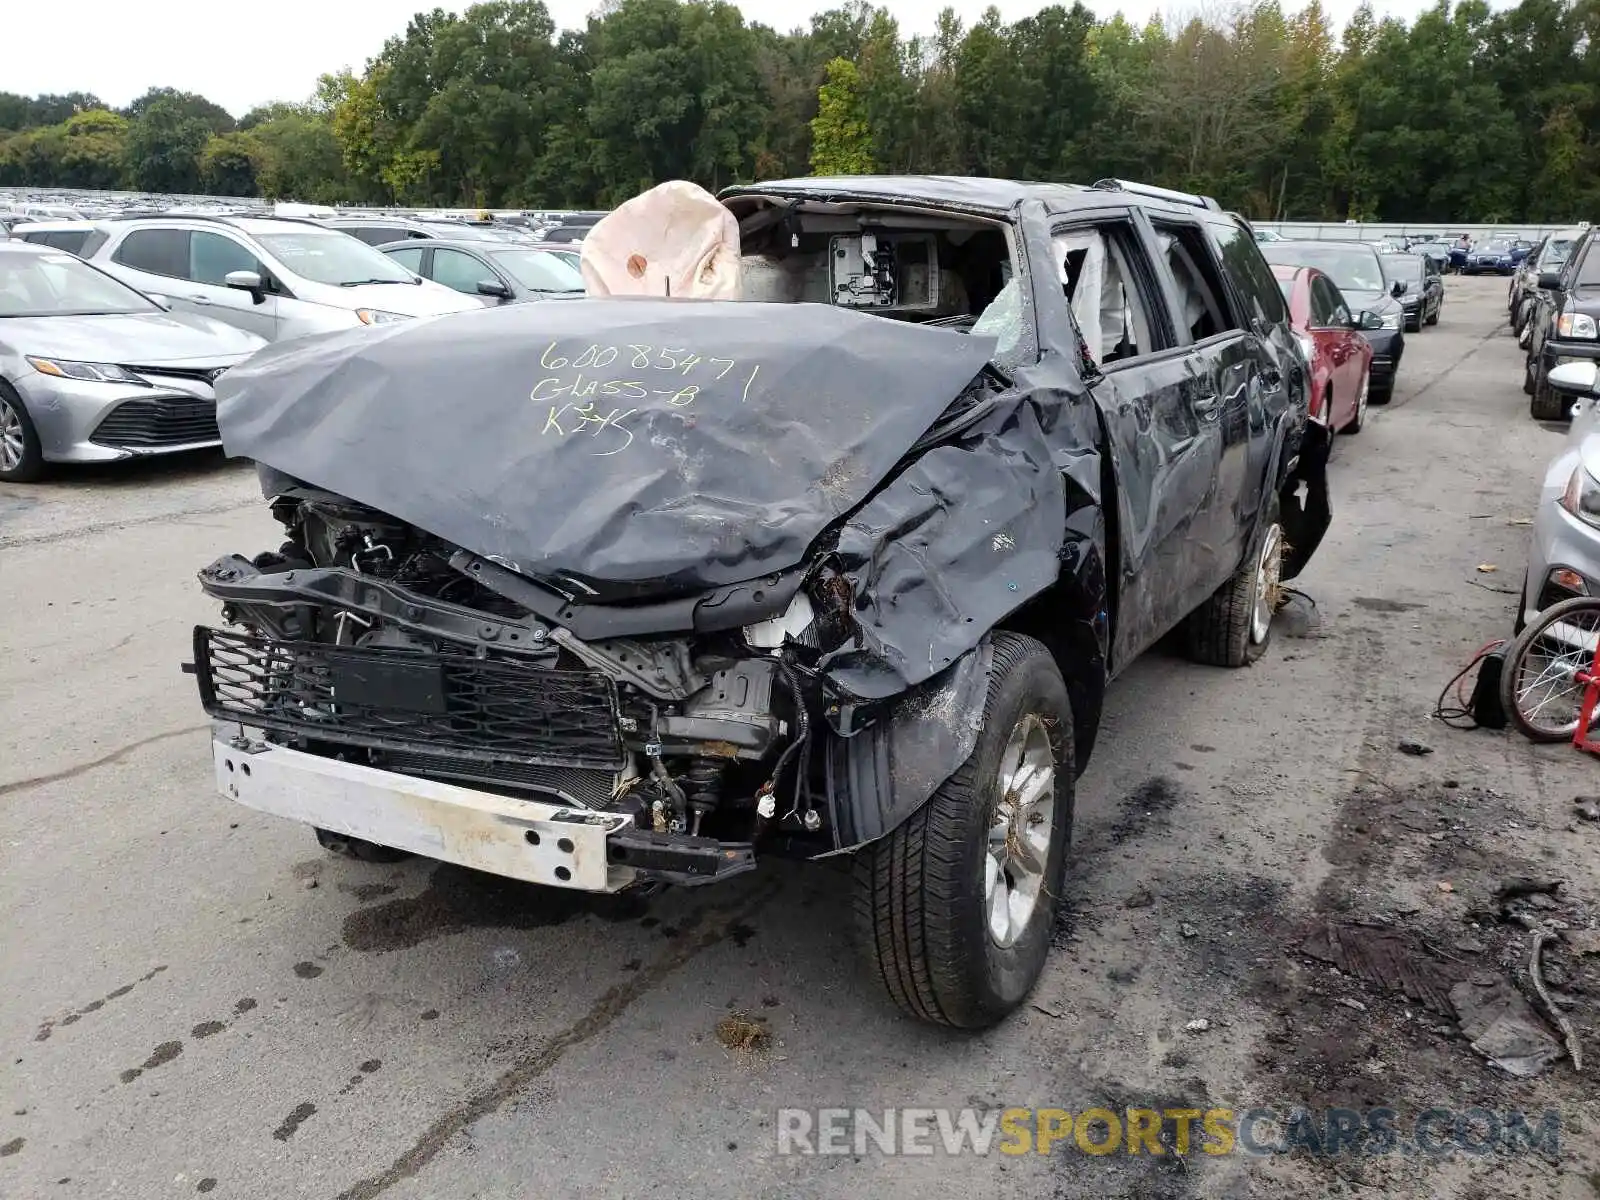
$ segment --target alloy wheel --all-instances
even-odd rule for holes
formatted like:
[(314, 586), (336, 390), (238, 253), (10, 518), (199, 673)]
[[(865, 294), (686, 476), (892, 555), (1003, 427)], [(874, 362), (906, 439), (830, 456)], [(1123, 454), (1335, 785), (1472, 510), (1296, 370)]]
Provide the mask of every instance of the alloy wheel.
[(988, 931), (996, 946), (1010, 947), (1027, 929), (1046, 883), (1045, 876), (1056, 813), (1056, 777), (1055, 758), (1047, 728), (1038, 713), (1027, 713), (1017, 722), (1002, 753), (999, 783), (1000, 795), (989, 830), (984, 861), (984, 889)]

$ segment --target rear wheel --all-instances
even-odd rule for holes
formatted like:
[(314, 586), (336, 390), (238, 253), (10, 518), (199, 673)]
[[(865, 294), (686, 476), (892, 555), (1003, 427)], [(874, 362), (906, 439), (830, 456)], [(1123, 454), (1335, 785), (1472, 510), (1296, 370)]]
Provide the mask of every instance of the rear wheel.
[(1600, 633), (1600, 598), (1580, 597), (1557, 603), (1541, 613), (1519, 633), (1505, 654), (1500, 683), (1500, 700), (1505, 711), (1522, 734), (1537, 742), (1558, 742), (1572, 739), (1580, 721), (1584, 687), (1575, 676), (1591, 667)]
[(1275, 497), (1264, 517), (1265, 528), (1255, 555), (1240, 567), (1236, 574), (1186, 619), (1189, 654), (1195, 661), (1216, 666), (1243, 667), (1261, 658), (1270, 642), (1272, 618), (1282, 602), (1281, 578), (1285, 543)]
[(1351, 421), (1337, 431), (1342, 434), (1353, 435), (1359, 433), (1363, 427), (1368, 404), (1369, 380), (1363, 376), (1358, 393), (1355, 414)]
[(1369, 384), (1369, 403), (1375, 405), (1385, 405), (1389, 403), (1392, 397), (1393, 389), (1393, 381), (1389, 380), (1379, 384)]
[(1431, 314), (1427, 319), (1426, 324), (1433, 326), (1437, 326), (1440, 320), (1442, 313), (1442, 297), (1435, 306)]
[(967, 761), (904, 824), (858, 853), (855, 865), (855, 924), (869, 964), (891, 1000), (907, 1014), (939, 1025), (980, 1029), (997, 1023), (1023, 1001), (1043, 970), (1057, 907), (1073, 813), (1073, 749), (1071, 708), (1064, 681), (1049, 651), (1033, 638), (1001, 632), (993, 638), (993, 666), (976, 746)]
[(39, 438), (20, 396), (8, 385), (0, 380), (0, 482), (34, 482), (43, 476), (45, 469)]

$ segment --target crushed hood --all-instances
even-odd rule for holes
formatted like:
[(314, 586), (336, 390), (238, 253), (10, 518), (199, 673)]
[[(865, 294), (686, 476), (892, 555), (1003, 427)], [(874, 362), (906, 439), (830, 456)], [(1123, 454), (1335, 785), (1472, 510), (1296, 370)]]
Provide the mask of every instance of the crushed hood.
[(821, 305), (611, 299), (511, 306), (438, 320), (364, 328), (271, 345), (221, 379), (218, 416), (226, 450), (385, 512), (521, 572), (605, 591), (605, 585), (717, 586), (795, 566), (822, 529), (858, 506), (972, 380), (993, 352), (994, 341)]

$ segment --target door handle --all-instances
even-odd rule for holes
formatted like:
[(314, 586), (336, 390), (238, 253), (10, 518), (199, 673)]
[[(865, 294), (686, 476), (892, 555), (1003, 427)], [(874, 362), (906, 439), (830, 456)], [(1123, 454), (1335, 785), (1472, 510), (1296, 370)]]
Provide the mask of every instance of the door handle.
[(187, 297), (194, 303), (202, 305), (211, 305), (214, 301), (203, 295), (192, 295)]

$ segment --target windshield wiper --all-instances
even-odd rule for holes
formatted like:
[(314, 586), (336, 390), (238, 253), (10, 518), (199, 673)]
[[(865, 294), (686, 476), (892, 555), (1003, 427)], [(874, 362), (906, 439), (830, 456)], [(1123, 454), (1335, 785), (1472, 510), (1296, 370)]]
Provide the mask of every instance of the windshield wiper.
[(383, 279), (371, 278), (371, 279), (344, 281), (337, 286), (350, 287), (377, 284), (393, 284), (416, 283), (421, 281), (412, 279), (399, 279), (387, 278)]

